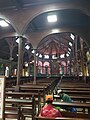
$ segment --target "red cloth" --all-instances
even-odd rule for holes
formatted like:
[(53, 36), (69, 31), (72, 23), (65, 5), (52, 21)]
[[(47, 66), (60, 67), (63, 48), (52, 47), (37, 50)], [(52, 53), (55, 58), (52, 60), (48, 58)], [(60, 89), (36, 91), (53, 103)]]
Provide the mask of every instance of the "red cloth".
[(49, 105), (45, 105), (41, 110), (39, 116), (42, 117), (55, 117), (53, 118), (58, 117), (62, 117), (62, 116), (59, 110), (55, 109), (50, 103)]

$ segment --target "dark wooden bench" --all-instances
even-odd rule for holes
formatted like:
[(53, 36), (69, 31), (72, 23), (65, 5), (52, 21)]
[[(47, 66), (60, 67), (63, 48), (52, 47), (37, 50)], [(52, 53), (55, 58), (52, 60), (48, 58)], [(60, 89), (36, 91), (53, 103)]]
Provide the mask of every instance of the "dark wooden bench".
[[(40, 97), (44, 98), (43, 99), (43, 103), (45, 103), (45, 93), (46, 95), (49, 91), (50, 93), (50, 87), (52, 87), (51, 83), (49, 88), (49, 85), (47, 84), (42, 84), (44, 85), (40, 84), (41, 85), (37, 84), (39, 85), (35, 84), (23, 84), (25, 85), (20, 85), (20, 93), (18, 92), (14, 92), (15, 90), (15, 86), (14, 86), (11, 88), (6, 88), (6, 92), (7, 90), (6, 95), (7, 99), (8, 97), (17, 98), (21, 98), (22, 96), (23, 99), (29, 97), (27, 98), (31, 97), (31, 95), (35, 94), (33, 95), (37, 98), (39, 98), (38, 101), (39, 99), (39, 103), (40, 105)], [(39, 82), (41, 80), (38, 80), (38, 84)], [(53, 82), (54, 81), (50, 82), (53, 83)], [(13, 94), (12, 92), (13, 90)], [(29, 93), (31, 94), (28, 94)], [(40, 94), (37, 94), (38, 93)]]
[(72, 103), (60, 102), (53, 102), (54, 107), (55, 106), (62, 107), (69, 107), (82, 108), (87, 108), (88, 109), (88, 113), (90, 116), (90, 103), (78, 103), (74, 102), (76, 103)]
[(33, 95), (31, 100), (16, 99), (5, 99), (5, 118), (10, 118), (14, 119), (12, 118), (19, 120), (24, 120), (25, 118), (25, 113), (23, 113), (23, 109), (24, 111), (27, 110), (27, 107), (29, 107), (29, 115), (31, 115), (33, 120), (34, 120), (34, 117), (36, 113), (36, 104), (34, 96)]
[(64, 83), (67, 82), (77, 83), (75, 82), (80, 83), (89, 83), (90, 81), (89, 82), (90, 77), (88, 76), (85, 77), (81, 76), (63, 76), (62, 82)]
[(89, 118), (72, 118), (74, 117), (70, 118), (68, 117), (64, 117), (58, 118), (60, 117), (54, 118), (48, 118), (35, 116), (35, 120), (57, 120), (55, 119), (60, 120), (89, 120)]
[(62, 83), (61, 81), (60, 88), (66, 88), (64, 87), (69, 88), (90, 88), (90, 84), (81, 83), (77, 82), (79, 83), (71, 83), (73, 82), (69, 83), (70, 82)]
[(38, 118), (42, 119), (40, 120), (47, 119), (45, 120), (54, 119), (62, 119), (60, 120), (64, 119), (67, 120), (65, 119), (73, 120), (71, 119), (80, 120), (78, 119), (83, 120), (89, 120), (90, 119), (90, 115), (89, 114), (81, 113), (76, 113), (64, 111), (61, 111), (62, 117), (63, 118), (57, 118), (59, 117), (55, 118), (43, 118), (36, 116), (35, 115), (36, 120), (38, 119), (39, 120)]
[[(6, 78), (6, 87), (11, 87), (16, 85), (17, 81), (17, 77), (8, 77), (10, 78)], [(20, 84), (26, 83), (32, 81), (33, 77), (21, 77), (20, 80)]]
[(80, 91), (78, 90), (86, 91), (90, 91), (90, 87), (84, 87), (86, 86), (82, 87), (64, 87), (60, 89), (65, 90), (77, 90)]
[[(83, 102), (83, 103), (90, 102), (90, 84), (88, 84), (83, 81), (84, 82), (80, 81), (76, 82), (78, 81), (74, 79), (76, 78), (71, 77), (73, 78), (68, 78), (70, 77), (67, 78), (66, 76), (65, 81), (63, 78), (58, 88), (62, 90), (63, 90), (64, 93), (68, 94), (71, 98), (72, 99), (75, 101), (80, 103)], [(61, 98), (57, 96), (55, 96), (53, 97), (57, 100), (56, 101)], [(86, 108), (83, 107), (83, 113), (85, 110), (84, 109)], [(88, 109), (89, 111), (89, 108)]]
[(12, 106), (14, 107), (11, 106), (7, 107), (6, 105), (5, 109), (5, 113), (4, 114), (5, 118), (15, 119), (20, 120), (22, 117), (22, 120), (23, 120), (23, 117), (21, 116), (23, 116), (19, 108), (20, 107), (16, 107)]
[[(32, 92), (36, 93), (41, 92), (46, 92), (45, 89), (41, 88), (33, 88), (23, 87), (25, 88), (22, 87), (19, 92), (27, 92), (34, 93)], [(6, 88), (6, 92), (15, 92), (15, 88)]]
[(73, 112), (61, 111), (62, 116), (64, 117), (77, 118), (90, 118), (90, 115), (86, 113), (87, 114), (83, 113), (78, 113), (80, 112), (76, 113), (78, 112)]
[[(71, 99), (79, 102), (83, 101), (84, 102), (90, 102), (90, 94), (89, 96), (87, 95), (70, 95), (70, 97)], [(56, 99), (56, 101), (61, 99), (60, 96), (56, 95), (54, 95), (54, 99)]]
[[(26, 116), (30, 114), (30, 108), (29, 110), (25, 105), (28, 104), (28, 106), (30, 105), (27, 101), (27, 99), (31, 99), (31, 98), (33, 94), (36, 100), (38, 99), (38, 101), (36, 101), (36, 105), (38, 105), (38, 112), (39, 112), (41, 108), (40, 103), (41, 105), (40, 101), (40, 97), (44, 97), (45, 94), (42, 94), (45, 92), (43, 91), (48, 89), (49, 92), (48, 86), (50, 85), (50, 88), (52, 88), (52, 91), (54, 89), (58, 82), (58, 80), (55, 81), (54, 79), (50, 84), (50, 80), (49, 83), (48, 81), (49, 85), (48, 84), (43, 84), (43, 86), (40, 82), (39, 84), (40, 81), (38, 81), (38, 85), (36, 84), (37, 85), (31, 84), (32, 85), (27, 84), (21, 85), (20, 86), (21, 91), (19, 92), (14, 92), (15, 88), (14, 86), (11, 88), (7, 88), (6, 90), (7, 92), (5, 94), (6, 98), (7, 98), (5, 102), (6, 102), (6, 105), (11, 107), (12, 109), (12, 105), (17, 106), (17, 103), (20, 107), (21, 106), (20, 108), (22, 108), (22, 113), (21, 116), (17, 116), (18, 112), (17, 110), (14, 115), (13, 112), (11, 115), (11, 113), (5, 114), (8, 118), (8, 115), (10, 118), (10, 115), (13, 117), (11, 118), (15, 117), (19, 119), (22, 115), (22, 118), (24, 118), (23, 115)], [(20, 101), (25, 101), (25, 99), (27, 103), (21, 102)], [(18, 100), (16, 99), (19, 99), (19, 102)], [(22, 106), (24, 107), (23, 109)], [(42, 82), (44, 83), (44, 81)], [(20, 110), (21, 113), (21, 109)], [(27, 112), (28, 110), (29, 112)], [(22, 91), (24, 92), (21, 92)]]
[(75, 95), (73, 94), (80, 95), (82, 94), (83, 95), (90, 95), (90, 91), (84, 91), (80, 90), (82, 91), (78, 90), (80, 91), (76, 90), (63, 90), (64, 93), (66, 93), (70, 95)]
[(82, 95), (87, 94), (89, 95), (90, 93), (90, 85), (84, 84), (79, 84), (81, 83), (75, 84), (71, 84), (70, 82), (70, 85), (67, 81), (65, 84), (62, 84), (62, 82), (58, 88), (59, 89), (64, 90), (62, 91), (68, 94), (84, 94)]
[[(10, 99), (8, 98), (19, 99), (25, 99), (23, 100), (31, 99), (33, 95), (34, 95), (36, 102), (36, 103), (38, 106), (38, 113), (40, 111), (41, 107), (41, 98), (44, 99), (43, 96), (43, 92), (42, 94), (40, 93), (34, 93), (20, 92), (6, 92), (5, 94), (6, 98)], [(43, 101), (44, 101), (44, 100), (43, 99)]]

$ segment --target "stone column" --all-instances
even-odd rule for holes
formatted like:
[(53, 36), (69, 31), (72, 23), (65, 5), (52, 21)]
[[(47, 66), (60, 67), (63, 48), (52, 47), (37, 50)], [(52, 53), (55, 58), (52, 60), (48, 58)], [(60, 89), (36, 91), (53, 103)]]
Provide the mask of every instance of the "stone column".
[(51, 58), (52, 60), (52, 55), (50, 53), (50, 73), (52, 76), (52, 61)]
[(16, 42), (14, 38), (12, 37), (7, 38), (5, 39), (7, 42), (9, 46), (10, 52), (10, 59), (9, 57), (10, 63), (9, 72), (9, 76), (13, 75), (12, 74), (12, 64), (13, 56), (12, 58), (13, 52), (13, 50), (16, 45), (15, 42)]
[(66, 69), (66, 76), (67, 74), (67, 57), (65, 52), (65, 57)]
[(16, 91), (19, 91), (20, 80), (21, 72), (22, 66), (21, 68), (22, 62), (21, 64), (22, 58), (22, 36), (21, 36), (17, 39), (19, 39), (18, 48), (18, 60), (17, 73), (17, 80)]
[(36, 84), (36, 49), (34, 49), (34, 79), (33, 84)]
[(71, 72), (72, 66), (72, 56), (70, 56), (70, 77), (72, 74), (72, 70)]
[(81, 61), (82, 73), (84, 77), (84, 56), (83, 45), (83, 41), (84, 40), (80, 39), (81, 51), (81, 58), (82, 56)]
[(78, 62), (77, 49), (77, 42), (78, 36), (76, 36), (75, 43), (75, 52), (76, 64), (76, 73), (78, 77), (79, 71), (78, 66)]

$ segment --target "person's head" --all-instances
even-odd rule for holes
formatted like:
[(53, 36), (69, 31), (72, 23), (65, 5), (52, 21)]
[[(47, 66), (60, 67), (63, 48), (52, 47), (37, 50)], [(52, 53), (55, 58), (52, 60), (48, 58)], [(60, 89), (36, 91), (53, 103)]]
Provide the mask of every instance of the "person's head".
[(45, 101), (47, 102), (45, 103), (52, 104), (53, 100), (53, 96), (51, 95), (46, 95)]
[(58, 95), (62, 98), (63, 94), (63, 92), (60, 88), (60, 90), (57, 90)]

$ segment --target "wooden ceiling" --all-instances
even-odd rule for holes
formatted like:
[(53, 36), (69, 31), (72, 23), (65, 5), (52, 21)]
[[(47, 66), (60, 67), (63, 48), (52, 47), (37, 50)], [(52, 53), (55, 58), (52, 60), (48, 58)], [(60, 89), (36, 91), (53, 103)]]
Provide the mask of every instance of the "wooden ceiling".
[[(76, 5), (77, 4), (76, 8), (74, 9), (70, 7), (70, 9), (65, 9), (54, 11), (52, 12), (55, 13), (58, 15), (58, 19), (57, 23), (55, 23), (51, 25), (46, 22), (46, 17), (49, 13), (50, 12), (46, 12), (41, 14), (36, 17), (31, 21), (30, 22), (27, 29), (25, 33), (30, 33), (30, 34), (38, 32), (43, 32), (41, 31), (49, 30), (53, 28), (61, 28), (65, 26), (68, 27), (68, 26), (73, 27), (78, 27), (78, 28), (90, 30), (90, 0), (0, 0), (0, 11), (9, 10), (13, 11), (17, 11), (19, 10), (23, 11), (26, 9), (33, 7), (34, 9), (39, 6), (53, 4), (58, 3), (67, 4), (65, 5), (69, 4), (72, 6)], [(42, 54), (57, 54), (55, 53), (63, 54), (67, 52), (68, 52), (69, 42), (73, 42), (70, 36), (70, 35), (71, 33), (74, 34), (76, 36), (78, 35), (76, 34), (71, 31), (71, 32), (62, 33), (54, 34), (49, 35), (44, 37), (40, 42), (38, 45), (37, 53), (38, 52)], [(9, 38), (7, 38), (5, 35), (5, 38), (1, 38), (0, 41), (0, 58), (9, 59), (10, 55), (10, 53), (8, 56), (9, 51), (9, 47), (6, 41), (5, 43), (4, 41)], [(10, 24), (10, 27), (8, 28), (1, 28), (0, 26), (0, 35), (5, 34), (11, 33), (15, 32), (15, 30)], [(79, 3), (82, 7), (82, 10), (80, 9), (78, 9), (78, 7)], [(81, 11), (85, 9), (85, 13)], [(15, 49), (16, 53), (14, 54), (17, 54), (17, 49), (16, 51)]]

